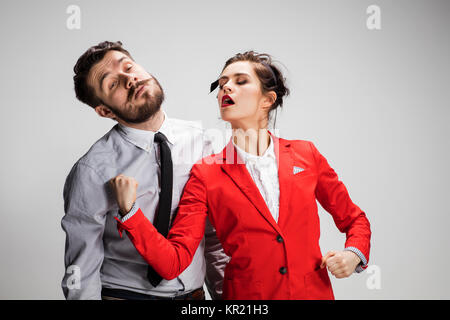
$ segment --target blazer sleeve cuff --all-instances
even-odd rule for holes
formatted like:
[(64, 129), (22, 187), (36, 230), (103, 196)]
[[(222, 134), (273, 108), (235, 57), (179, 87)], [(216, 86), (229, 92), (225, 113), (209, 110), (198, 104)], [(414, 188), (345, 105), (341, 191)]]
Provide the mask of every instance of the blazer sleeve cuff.
[(361, 260), (360, 264), (356, 267), (355, 272), (358, 273), (362, 272), (363, 270), (367, 268), (367, 260), (363, 253), (357, 248), (355, 247), (347, 247), (343, 250), (354, 252)]
[(124, 230), (129, 231), (136, 228), (142, 221), (146, 219), (146, 218), (140, 208), (136, 206), (133, 206), (133, 207), (129, 213), (121, 219), (117, 217), (114, 217), (117, 222), (117, 228), (120, 236), (122, 239), (122, 234)]

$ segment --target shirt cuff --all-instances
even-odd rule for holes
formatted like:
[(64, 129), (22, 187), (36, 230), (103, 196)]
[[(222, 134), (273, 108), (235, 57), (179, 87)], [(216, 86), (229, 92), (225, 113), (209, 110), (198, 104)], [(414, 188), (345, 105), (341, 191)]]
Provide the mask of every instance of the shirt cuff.
[[(116, 216), (114, 218), (117, 222), (117, 229), (121, 238), (122, 238), (123, 231), (129, 231), (136, 228), (145, 220), (147, 219), (143, 214), (141, 210), (137, 205), (134, 209), (132, 208), (128, 214), (127, 215), (128, 217), (124, 216), (124, 217), (126, 221), (121, 221), (123, 220)], [(133, 210), (134, 214), (131, 214)]]
[(128, 213), (119, 220), (123, 223), (130, 218), (137, 212), (139, 208), (136, 204), (137, 203), (133, 203), (132, 207)]
[(343, 250), (354, 252), (361, 260), (360, 265), (359, 263), (354, 272), (358, 273), (362, 272), (367, 266), (367, 260), (363, 253), (358, 249), (355, 247), (347, 247)]

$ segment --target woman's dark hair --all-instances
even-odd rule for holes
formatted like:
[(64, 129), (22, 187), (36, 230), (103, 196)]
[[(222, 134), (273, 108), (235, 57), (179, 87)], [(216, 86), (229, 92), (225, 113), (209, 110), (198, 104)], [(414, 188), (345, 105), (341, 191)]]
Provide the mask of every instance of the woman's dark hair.
[(78, 60), (73, 69), (75, 74), (73, 78), (76, 97), (82, 102), (94, 108), (102, 103), (95, 94), (94, 89), (88, 85), (87, 80), (88, 74), (92, 67), (102, 59), (108, 51), (113, 50), (122, 52), (132, 59), (133, 59), (127, 50), (123, 49), (121, 41), (113, 42), (105, 41), (89, 48)]
[(289, 95), (290, 91), (285, 85), (286, 80), (283, 76), (280, 70), (274, 63), (271, 56), (268, 54), (251, 51), (248, 51), (243, 53), (239, 53), (227, 60), (222, 70), (223, 71), (226, 67), (235, 62), (242, 61), (247, 61), (254, 64), (254, 70), (261, 83), (261, 89), (264, 94), (270, 91), (274, 91), (277, 96), (276, 101), (274, 102), (269, 110), (269, 114), (278, 107), (282, 107), (283, 103), (283, 98), (288, 95)]

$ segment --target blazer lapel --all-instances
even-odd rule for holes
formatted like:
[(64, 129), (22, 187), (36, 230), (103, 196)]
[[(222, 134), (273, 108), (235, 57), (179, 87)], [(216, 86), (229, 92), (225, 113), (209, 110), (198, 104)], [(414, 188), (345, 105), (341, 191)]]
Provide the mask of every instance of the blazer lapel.
[(266, 204), (258, 188), (254, 182), (247, 169), (243, 160), (238, 155), (231, 140), (223, 151), (223, 162), (221, 165), (222, 170), (229, 176), (241, 191), (264, 218), (274, 228), (281, 234), (279, 227), (273, 218), (271, 213)]
[(291, 201), (291, 194), (293, 179), (293, 159), (291, 149), (291, 144), (287, 141), (279, 138), (272, 135), (274, 143), (275, 153), (277, 159), (278, 171), (280, 193), (279, 204), (279, 212), (278, 225), (282, 226), (286, 217), (285, 216), (290, 210), (289, 205)]

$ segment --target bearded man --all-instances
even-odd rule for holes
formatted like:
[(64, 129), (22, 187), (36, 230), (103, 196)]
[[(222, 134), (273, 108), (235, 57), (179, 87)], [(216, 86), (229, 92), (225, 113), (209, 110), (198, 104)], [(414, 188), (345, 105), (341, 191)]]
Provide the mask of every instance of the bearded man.
[(175, 299), (204, 299), (203, 285), (206, 277), (206, 284), (212, 298), (219, 299), (222, 291), (223, 272), (227, 259), (211, 225), (207, 222), (206, 235), (198, 249), (190, 266), (178, 277), (170, 281), (162, 279), (141, 257), (125, 234), (118, 234), (115, 219), (126, 220), (119, 212), (119, 208), (109, 181), (122, 175), (137, 177), (140, 183), (135, 201), (135, 208), (144, 208), (149, 221), (159, 220), (167, 228), (175, 213), (179, 200), (193, 164), (204, 157), (213, 153), (211, 141), (197, 123), (169, 118), (161, 107), (164, 100), (164, 92), (156, 78), (134, 61), (129, 52), (122, 47), (122, 43), (105, 41), (88, 49), (78, 60), (74, 68), (74, 82), (76, 97), (82, 102), (93, 108), (99, 116), (114, 120), (118, 123), (91, 147), (88, 152), (77, 161), (67, 177), (63, 192), (65, 214), (62, 220), (62, 227), (66, 234), (65, 259), (66, 272), (61, 283), (66, 299), (125, 299), (142, 300)]

